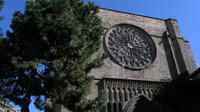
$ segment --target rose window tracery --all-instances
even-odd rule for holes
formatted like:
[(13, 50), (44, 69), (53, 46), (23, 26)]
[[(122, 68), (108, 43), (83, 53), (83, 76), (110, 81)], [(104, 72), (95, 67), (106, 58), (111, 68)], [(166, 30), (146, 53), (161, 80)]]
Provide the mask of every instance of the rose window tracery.
[(131, 25), (127, 25), (123, 24), (124, 25), (119, 25), (115, 26), (107, 32), (105, 40), (106, 49), (113, 59), (121, 65), (132, 69), (140, 69), (148, 67), (154, 60), (156, 56), (156, 48), (154, 43), (150, 36), (143, 30), (135, 26)]

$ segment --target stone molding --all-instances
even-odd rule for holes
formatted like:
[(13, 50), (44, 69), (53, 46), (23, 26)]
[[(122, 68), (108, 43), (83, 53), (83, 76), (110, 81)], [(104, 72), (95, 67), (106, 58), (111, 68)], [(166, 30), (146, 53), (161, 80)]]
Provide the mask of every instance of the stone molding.
[(121, 112), (124, 110), (128, 110), (124, 108), (126, 108), (128, 103), (130, 100), (135, 101), (132, 99), (136, 98), (138, 98), (136, 97), (142, 95), (145, 97), (149, 100), (151, 100), (153, 97), (153, 95), (158, 93), (160, 88), (163, 83), (163, 82), (144, 81), (133, 80), (115, 79), (111, 79), (105, 78), (103, 79), (102, 80), (103, 84), (103, 88), (106, 92), (107, 98), (107, 104), (105, 107), (105, 112)]

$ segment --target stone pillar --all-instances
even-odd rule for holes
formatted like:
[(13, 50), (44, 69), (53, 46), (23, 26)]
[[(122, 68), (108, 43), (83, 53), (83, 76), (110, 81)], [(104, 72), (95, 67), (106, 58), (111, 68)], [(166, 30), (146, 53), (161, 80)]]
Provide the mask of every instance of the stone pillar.
[(166, 23), (167, 30), (169, 34), (169, 38), (170, 46), (172, 47), (172, 51), (173, 55), (177, 70), (177, 73), (180, 74), (188, 72), (186, 66), (183, 56), (183, 52), (180, 47), (178, 39), (183, 39), (183, 37), (182, 37), (180, 32), (179, 29), (177, 21), (174, 19), (168, 19), (164, 22)]

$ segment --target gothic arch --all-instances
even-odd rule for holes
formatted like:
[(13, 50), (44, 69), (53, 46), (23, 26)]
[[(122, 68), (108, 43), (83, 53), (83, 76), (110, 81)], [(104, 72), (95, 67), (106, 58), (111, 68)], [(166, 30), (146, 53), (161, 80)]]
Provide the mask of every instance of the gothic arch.
[(141, 94), (137, 95), (129, 100), (129, 101), (126, 102), (123, 109), (123, 112), (158, 112), (158, 109), (154, 103), (147, 97)]
[(106, 91), (107, 96), (108, 96), (107, 100), (107, 104), (105, 110), (105, 112), (134, 112), (129, 110), (134, 110), (135, 106), (141, 99), (141, 97), (145, 97), (143, 98), (147, 99), (147, 102), (151, 100), (155, 90), (156, 92), (160, 87), (161, 83), (157, 82), (131, 80), (112, 79), (106, 78), (103, 81), (103, 87)]

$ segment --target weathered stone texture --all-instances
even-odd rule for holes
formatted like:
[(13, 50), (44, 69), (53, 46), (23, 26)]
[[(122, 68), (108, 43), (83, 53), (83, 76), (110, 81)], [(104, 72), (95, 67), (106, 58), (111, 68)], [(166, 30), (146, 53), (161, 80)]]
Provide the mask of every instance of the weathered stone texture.
[[(137, 26), (143, 29), (149, 34), (154, 41), (155, 45), (156, 45), (157, 53), (155, 60), (150, 66), (144, 69), (139, 70), (129, 69), (122, 66), (118, 64), (109, 57), (108, 58), (104, 60), (104, 65), (99, 68), (95, 69), (91, 71), (90, 75), (93, 75), (96, 79), (100, 79), (105, 77), (108, 78), (116, 78), (129, 79), (142, 80), (159, 81), (165, 79), (171, 79), (172, 73), (176, 73), (174, 72), (170, 72), (170, 67), (168, 66), (173, 66), (173, 65), (169, 65), (169, 59), (171, 59), (171, 61), (178, 61), (177, 58), (173, 57), (174, 53), (179, 54), (180, 52), (183, 56), (183, 60), (184, 59), (182, 63), (185, 63), (187, 70), (190, 72), (194, 71), (195, 67), (195, 64), (193, 60), (192, 54), (187, 41), (183, 40), (183, 39), (179, 30), (176, 20), (168, 21), (172, 22), (171, 26), (166, 26), (166, 20), (142, 16), (131, 14), (114, 11), (109, 10), (101, 9), (99, 14), (98, 14), (101, 18), (103, 22), (102, 24), (105, 29), (106, 30), (115, 25), (122, 24), (129, 24)], [(171, 45), (173, 44), (166, 44), (167, 48), (164, 48), (165, 41), (163, 41), (164, 36), (162, 35), (166, 32), (171, 32), (175, 34), (172, 34), (178, 41), (181, 51), (175, 50), (174, 46)], [(102, 39), (102, 46), (98, 53), (99, 55), (105, 52), (106, 53), (104, 44), (104, 39)], [(169, 52), (168, 50), (167, 52), (168, 48), (172, 48), (172, 56), (168, 55), (165, 54)], [(177, 67), (174, 64), (175, 69)], [(101, 37), (104, 38), (106, 37)]]
[[(118, 108), (122, 109), (122, 106), (125, 107), (127, 106), (125, 102), (121, 101), (119, 95), (124, 94), (128, 94), (132, 91), (130, 97), (125, 101), (129, 102), (129, 100), (136, 98), (141, 95), (145, 96), (149, 89), (154, 90), (153, 88), (158, 87), (153, 84), (155, 83), (159, 85), (163, 82), (172, 80), (182, 73), (186, 71), (192, 73), (196, 68), (196, 66), (193, 58), (191, 49), (188, 42), (182, 36), (179, 30), (178, 24), (176, 20), (172, 19), (168, 19), (166, 20), (155, 18), (138, 15), (126, 13), (104, 9), (101, 9), (98, 15), (102, 20), (102, 25), (105, 29), (105, 34), (102, 38), (102, 44), (100, 50), (95, 53), (92, 58), (93, 59), (98, 56), (100, 56), (104, 53), (109, 54), (105, 47), (105, 37), (108, 30), (114, 26), (121, 24), (127, 24), (136, 26), (142, 29), (150, 35), (155, 44), (156, 50), (156, 59), (152, 62), (150, 66), (139, 69), (133, 69), (127, 68), (119, 64), (110, 56), (104, 60), (104, 64), (100, 67), (92, 70), (89, 74), (90, 76), (94, 76), (95, 80), (93, 85), (91, 89), (92, 92), (88, 99), (93, 99), (97, 96), (99, 91), (104, 87), (107, 92), (108, 97), (107, 102), (108, 104), (104, 112), (115, 112), (114, 110)], [(123, 112), (129, 112), (130, 108)], [(139, 92), (138, 90), (142, 90), (144, 92)], [(111, 98), (113, 94), (115, 97)], [(108, 83), (102, 83), (102, 81)], [(152, 96), (154, 93), (152, 91)]]
[(131, 14), (125, 13), (114, 11), (109, 10), (101, 9), (99, 14), (98, 14), (99, 16), (102, 20), (103, 21), (102, 26), (105, 28), (109, 28), (114, 25), (121, 24), (125, 24), (123, 23), (130, 24), (131, 24), (139, 27), (143, 29), (151, 35), (162, 36), (162, 35), (166, 30), (165, 21), (161, 19), (157, 19), (148, 17), (142, 16)]
[[(153, 40), (155, 44), (156, 48), (156, 57), (152, 64), (148, 67), (137, 70), (124, 67), (118, 63), (114, 60), (110, 56), (104, 60), (104, 64), (99, 68), (94, 69), (88, 74), (95, 77), (95, 83), (92, 88), (92, 93), (90, 97), (87, 97), (92, 99), (96, 97), (101, 89), (99, 85), (102, 81), (106, 79), (116, 81), (111, 89), (116, 86), (116, 88), (124, 88), (122, 87), (117, 87), (117, 80), (124, 80), (124, 82), (130, 80), (133, 87), (137, 81), (145, 82), (150, 81), (149, 83), (168, 81), (172, 80), (185, 71), (192, 72), (196, 69), (196, 67), (189, 44), (182, 36), (179, 30), (177, 21), (173, 19), (169, 19), (165, 20), (149, 17), (142, 16), (131, 14), (108, 10), (101, 9), (99, 15), (103, 22), (102, 24), (105, 29), (105, 34), (102, 38), (102, 44), (100, 49), (96, 54), (95, 52), (94, 58), (103, 54), (104, 53), (108, 54), (108, 52), (105, 48), (105, 40), (106, 32), (111, 28), (116, 25), (123, 24), (127, 24), (134, 25), (141, 28), (149, 34)], [(120, 106), (120, 102), (124, 106), (126, 105), (120, 101), (117, 101), (116, 104), (111, 101), (115, 99), (111, 99), (108, 98), (108, 107), (114, 109), (116, 108), (112, 106), (116, 105)], [(140, 93), (135, 93), (132, 98), (136, 97)], [(106, 112), (113, 112), (113, 110), (106, 109)], [(106, 90), (109, 85), (108, 85), (104, 85)], [(108, 91), (107, 96), (112, 95)], [(147, 87), (138, 87), (144, 89)]]
[[(104, 61), (104, 65), (99, 68), (95, 69), (94, 69), (89, 73), (95, 77), (95, 78), (100, 79), (104, 77), (111, 78), (116, 78), (129, 79), (144, 80), (159, 81), (162, 79), (171, 78), (166, 58), (165, 52), (163, 47), (161, 38), (155, 37), (153, 37), (153, 39), (157, 48), (157, 54), (156, 58), (152, 64), (148, 67), (144, 69), (140, 70), (136, 70), (125, 68), (122, 66), (116, 63), (109, 58), (105, 59)], [(104, 50), (103, 47), (100, 50), (101, 53)]]
[(190, 74), (196, 70), (197, 69), (196, 64), (194, 60), (194, 59), (191, 48), (188, 41), (182, 39), (178, 39), (180, 40), (178, 41), (183, 54), (183, 56), (186, 66), (187, 70)]
[[(114, 25), (121, 24), (129, 24), (137, 26), (143, 29), (149, 34), (150, 34), (152, 39), (153, 39), (156, 46), (157, 52), (156, 58), (155, 59), (153, 63), (148, 67), (144, 69), (138, 70), (129, 69), (119, 65), (110, 58), (108, 58), (104, 60), (104, 64), (102, 67), (92, 70), (90, 74), (94, 76), (95, 78), (100, 79), (104, 77), (111, 78), (133, 79), (140, 80), (144, 80), (159, 81), (163, 79), (167, 79), (171, 78), (165, 53), (166, 53), (163, 47), (162, 36), (166, 29), (165, 21), (164, 20), (152, 18), (141, 16), (130, 14), (112, 11), (108, 10), (102, 10), (104, 9), (100, 10), (99, 16), (102, 18), (103, 24), (102, 24), (104, 28), (108, 29)], [(103, 53), (106, 50), (103, 48), (104, 44), (104, 40), (102, 40), (102, 46), (99, 52)]]

